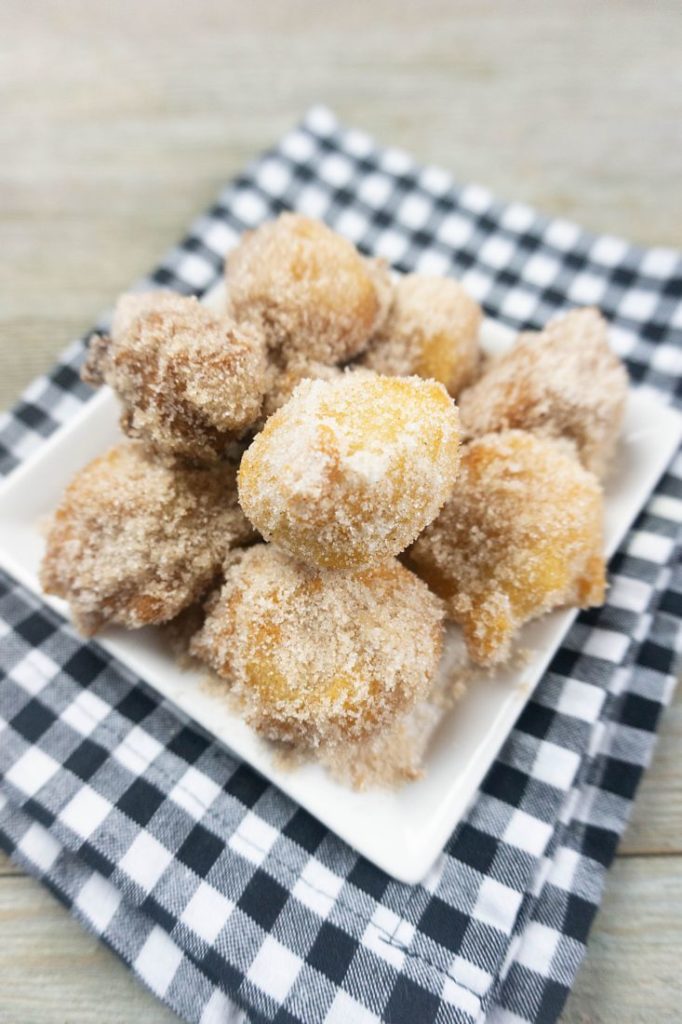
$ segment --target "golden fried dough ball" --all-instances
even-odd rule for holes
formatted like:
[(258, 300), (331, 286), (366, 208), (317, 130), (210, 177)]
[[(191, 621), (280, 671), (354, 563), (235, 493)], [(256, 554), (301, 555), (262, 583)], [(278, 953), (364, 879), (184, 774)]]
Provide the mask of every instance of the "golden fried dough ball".
[(237, 327), (229, 318), (217, 316), (194, 299), (154, 292), (157, 300), (135, 295), (123, 297), (114, 316), (112, 338), (94, 340), (84, 374), (86, 380), (111, 384), (123, 406), (121, 426), (128, 435), (145, 441), (160, 455), (202, 462), (214, 461), (226, 455), (232, 442), (258, 419), (266, 386), (266, 360), (263, 339), (254, 331)]
[(407, 273), (395, 283), (393, 304), (383, 325), (371, 340), (362, 358), (363, 364), (380, 373), (398, 376), (416, 375), (441, 381), (452, 395), (456, 396), (476, 375), (480, 359), (478, 336), (482, 316), (480, 308), (459, 282), (451, 278)]
[(282, 369), (273, 364), (269, 367), (268, 386), (263, 405), (263, 422), (287, 402), (295, 389), (302, 380), (309, 379), (317, 379), (330, 381), (342, 377), (344, 372), (340, 367), (312, 361), (303, 361), (292, 363)]
[(179, 293), (164, 289), (157, 289), (149, 291), (124, 293), (120, 296), (116, 304), (113, 315), (110, 332), (111, 337), (115, 342), (125, 335), (132, 327), (135, 320), (149, 313), (164, 311), (170, 311), (182, 313), (187, 307), (187, 297)]
[(459, 404), (463, 429), (469, 437), (512, 428), (524, 429), (544, 436), (571, 440), (576, 446), (582, 463), (599, 476), (603, 476), (615, 448), (623, 420), (628, 384), (626, 369), (609, 347), (606, 323), (596, 309), (587, 308), (573, 311), (548, 325), (542, 332), (522, 334), (513, 348), (499, 358), (492, 360), (482, 377), (460, 396)]
[(246, 234), (227, 259), (228, 306), (237, 320), (255, 320), (264, 331), (270, 349), (281, 363), (286, 363), (292, 355), (303, 355), (309, 360), (329, 364), (346, 361), (359, 353), (385, 317), (390, 299), (389, 273), (382, 262), (363, 258), (353, 245), (321, 222), (293, 213), (285, 213)]
[(392, 558), (379, 567), (359, 573), (330, 573), (307, 567), (269, 545), (260, 544), (236, 555), (228, 566), (225, 585), (209, 606), (206, 622), (191, 644), (191, 653), (207, 662), (218, 674), (230, 682), (249, 723), (268, 738), (297, 742), (309, 748), (374, 733), (423, 697), (436, 673), (443, 640), (443, 604), (416, 576)]
[(282, 370), (272, 364), (269, 369), (269, 385), (264, 399), (261, 429), (266, 419), (284, 405), (290, 398), (298, 384), (307, 379), (330, 381), (336, 380), (351, 373), (355, 379), (376, 377), (375, 372), (358, 364), (352, 364), (343, 368), (315, 362), (302, 361), (292, 363)]
[(436, 515), (452, 489), (458, 465), (458, 420), (456, 408), (442, 385), (415, 377), (396, 378), (347, 373), (332, 382), (306, 380), (299, 384), (289, 401), (270, 418), (244, 455), (239, 470), (239, 492), (242, 508), (261, 534), (301, 561), (328, 568), (350, 568), (372, 565), (403, 550)]
[(228, 465), (205, 469), (170, 469), (149, 456), (140, 444), (123, 442), (92, 462), (75, 476), (64, 495), (51, 524), (41, 571), (41, 583), (46, 592), (68, 600), (76, 626), (88, 636), (110, 622), (133, 628), (169, 620), (197, 598), (211, 585), (231, 547), (254, 536), (237, 503), (235, 469)]
[(410, 559), (421, 575), (446, 602), (449, 614), (462, 627), (471, 659), (486, 666), (506, 660), (514, 633), (522, 623), (560, 605), (594, 606), (603, 603), (605, 583), (602, 535), (603, 493), (596, 477), (582, 467), (565, 446), (521, 431), (510, 431), (480, 438), (463, 447), (460, 471), (454, 493), (442, 511), (410, 550)]

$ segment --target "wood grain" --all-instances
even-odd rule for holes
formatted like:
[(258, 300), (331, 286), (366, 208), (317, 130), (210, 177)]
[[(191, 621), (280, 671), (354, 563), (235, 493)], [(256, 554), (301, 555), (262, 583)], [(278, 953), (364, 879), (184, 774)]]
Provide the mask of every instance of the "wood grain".
[[(680, 245), (679, 183), (682, 178), (682, 61), (682, 8), (677, 2), (563, 2), (484, 0), (378, 0), (323, 4), (310, 0), (195, 0), (190, 8), (179, 0), (123, 0), (107, 5), (84, 0), (3, 0), (0, 13), (0, 405), (4, 406), (138, 276), (149, 268), (235, 171), (289, 127), (312, 102), (327, 102), (346, 120), (451, 171), (462, 181), (479, 180), (501, 195), (645, 244)], [(569, 1024), (644, 1024), (675, 1019), (681, 986), (671, 966), (682, 908), (682, 787), (678, 753), (682, 739), (682, 698), (666, 715), (654, 763), (646, 778), (591, 939), (589, 955), (564, 1018)], [(32, 1023), (174, 1019), (43, 890), (0, 859), (0, 1021)]]

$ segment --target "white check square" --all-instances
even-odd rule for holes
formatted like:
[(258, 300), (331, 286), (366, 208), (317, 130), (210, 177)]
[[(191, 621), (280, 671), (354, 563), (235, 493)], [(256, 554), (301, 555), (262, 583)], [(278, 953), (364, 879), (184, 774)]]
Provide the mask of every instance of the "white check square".
[(236, 214), (241, 220), (250, 225), (256, 225), (264, 219), (267, 213), (267, 206), (261, 195), (250, 189), (244, 189), (237, 192), (233, 200), (233, 207)]
[(353, 174), (353, 164), (346, 158), (340, 154), (331, 154), (322, 160), (319, 166), (319, 172), (321, 177), (335, 187), (341, 187), (347, 184), (350, 180)]
[(292, 893), (298, 900), (321, 917), (326, 918), (332, 909), (344, 883), (343, 879), (328, 869), (315, 858), (311, 857), (296, 882)]
[(410, 229), (419, 229), (425, 224), (429, 217), (432, 210), (431, 203), (424, 197), (416, 193), (407, 196), (400, 206), (398, 212), (399, 219)]
[(183, 959), (183, 953), (168, 935), (159, 926), (155, 926), (150, 934), (133, 964), (134, 970), (138, 973), (153, 992), (159, 996), (163, 996), (170, 985)]
[(170, 792), (168, 797), (198, 821), (203, 816), (221, 791), (221, 788), (206, 775), (195, 768), (191, 765)]
[(58, 819), (84, 840), (92, 835), (108, 816), (112, 809), (112, 803), (89, 786), (83, 785), (61, 811)]
[(254, 863), (260, 864), (263, 860), (281, 833), (253, 812), (248, 812), (236, 831), (229, 840), (230, 847), (237, 852)]
[(392, 179), (385, 175), (378, 173), (373, 173), (362, 179), (359, 185), (358, 192), (359, 197), (366, 203), (374, 208), (380, 208), (386, 203), (394, 187)]
[(100, 935), (104, 933), (112, 920), (122, 900), (122, 894), (106, 879), (97, 873), (93, 873), (80, 890), (74, 904), (84, 915)]
[(302, 960), (271, 935), (267, 935), (247, 974), (247, 978), (263, 991), (274, 999), (280, 1002), (284, 1000), (294, 984), (303, 964)]
[(137, 835), (119, 863), (119, 867), (135, 882), (147, 892), (152, 890), (174, 857), (163, 845), (147, 832), (141, 831)]
[(41, 872), (47, 872), (52, 867), (62, 850), (60, 845), (45, 828), (34, 821), (19, 841), (18, 846), (19, 851), (31, 861)]
[(135, 726), (125, 737), (121, 743), (113, 752), (113, 756), (134, 775), (142, 775), (153, 761), (164, 749), (163, 745), (139, 726)]
[(576, 303), (586, 305), (599, 303), (606, 291), (607, 283), (605, 279), (596, 275), (587, 272), (583, 272), (576, 275), (576, 276), (569, 286), (569, 293), (572, 300)]
[(561, 935), (554, 929), (537, 922), (530, 922), (526, 927), (522, 944), (517, 953), (517, 961), (544, 977), (549, 977), (553, 960)]
[(558, 704), (558, 711), (562, 714), (568, 715), (589, 722), (597, 721), (605, 700), (606, 694), (602, 688), (574, 679), (564, 679)]
[(590, 258), (594, 261), (612, 267), (622, 262), (627, 252), (628, 247), (626, 242), (622, 239), (614, 236), (604, 235), (598, 238), (590, 250)]
[(333, 1003), (324, 1019), (324, 1024), (381, 1024), (380, 1019), (366, 1007), (354, 999), (343, 990), (339, 989)]
[(313, 185), (308, 185), (301, 190), (298, 198), (297, 205), (298, 211), (309, 217), (322, 219), (329, 206), (330, 200), (329, 193)]
[(60, 764), (37, 747), (31, 747), (10, 767), (5, 776), (6, 780), (29, 797), (35, 795), (60, 769)]
[(82, 736), (88, 736), (111, 711), (111, 706), (88, 690), (82, 690), (74, 701), (62, 712), (61, 719)]
[(477, 899), (472, 914), (476, 919), (509, 934), (512, 930), (523, 898), (523, 894), (489, 877), (484, 877), (481, 883)]
[(33, 648), (14, 668), (11, 673), (12, 680), (20, 685), (24, 690), (32, 695), (39, 693), (54, 677), (58, 671), (58, 667), (54, 661), (37, 648)]
[(541, 855), (545, 849), (554, 829), (551, 825), (536, 818), (520, 809), (515, 809), (509, 822), (503, 834), (503, 838), (505, 842), (536, 856)]
[(537, 304), (537, 297), (525, 289), (519, 288), (512, 288), (508, 293), (503, 302), (502, 310), (505, 315), (521, 321), (527, 320), (532, 314)]
[(405, 960), (406, 952), (414, 936), (415, 930), (414, 926), (391, 911), (386, 907), (378, 905), (362, 936), (362, 944), (397, 969), (401, 968)]
[(471, 218), (453, 213), (447, 215), (436, 229), (438, 239), (443, 243), (455, 247), (460, 247), (471, 237), (473, 230)]
[(180, 919), (185, 924), (201, 938), (209, 944), (213, 943), (229, 918), (234, 908), (234, 903), (228, 899), (207, 883), (201, 882), (184, 910)]
[(532, 777), (560, 789), (569, 791), (580, 763), (580, 759), (577, 753), (548, 741), (541, 741), (539, 748), (532, 770)]
[(610, 630), (595, 627), (591, 630), (583, 648), (585, 654), (596, 657), (618, 664), (622, 662), (630, 646), (630, 639), (628, 635)]

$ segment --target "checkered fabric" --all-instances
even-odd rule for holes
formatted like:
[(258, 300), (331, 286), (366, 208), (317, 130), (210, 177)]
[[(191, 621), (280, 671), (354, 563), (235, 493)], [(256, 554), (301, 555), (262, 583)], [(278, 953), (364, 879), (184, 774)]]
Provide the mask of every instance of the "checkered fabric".
[[(612, 562), (607, 605), (580, 616), (489, 773), (474, 804), (422, 885), (399, 884), (363, 859), (91, 643), (85, 645), (68, 624), (6, 576), (1, 582), (0, 841), (25, 869), (41, 878), (81, 921), (113, 948), (147, 986), (188, 1021), (296, 1024), (411, 1024), (552, 1022), (560, 1013), (581, 960), (608, 867), (651, 750), (659, 717), (672, 692), (674, 662), (681, 645), (682, 579), (675, 556), (682, 511), (682, 461), (678, 457)], [(635, 248), (614, 237), (593, 237), (567, 221), (546, 219), (523, 204), (500, 204), (481, 186), (457, 186), (447, 174), (339, 125), (329, 111), (318, 108), (232, 183), (151, 276), (156, 283), (200, 294), (220, 275), (224, 254), (244, 230), (289, 207), (322, 218), (369, 253), (386, 256), (396, 268), (458, 275), (490, 314), (517, 328), (539, 327), (552, 315), (575, 304), (598, 304), (613, 324), (612, 339), (635, 381), (669, 402), (681, 396), (682, 261), (673, 250)], [(2, 468), (8, 473), (86, 402), (91, 393), (77, 378), (83, 343), (71, 348), (49, 376), (34, 383), (0, 429)]]

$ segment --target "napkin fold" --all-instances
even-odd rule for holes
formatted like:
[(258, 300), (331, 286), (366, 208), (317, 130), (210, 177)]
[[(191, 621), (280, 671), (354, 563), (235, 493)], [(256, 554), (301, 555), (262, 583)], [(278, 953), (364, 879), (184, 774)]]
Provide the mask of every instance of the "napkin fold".
[[(651, 753), (659, 717), (674, 688), (674, 663), (682, 645), (679, 544), (682, 515), (682, 460), (678, 456), (611, 563), (607, 605), (580, 615), (497, 759), (465, 819), (422, 885), (401, 885), (364, 860), (247, 766), (237, 760), (92, 642), (85, 644), (65, 621), (7, 576), (0, 575), (0, 843), (26, 871), (37, 876), (155, 992), (186, 1021), (294, 1024), (482, 1024), (549, 1024), (559, 1016), (577, 971), (608, 868)], [(554, 314), (575, 305), (597, 304), (612, 323), (613, 342), (636, 384), (652, 389), (665, 403), (682, 399), (682, 259), (673, 249), (638, 249), (615, 237), (590, 235), (566, 220), (545, 218), (524, 204), (499, 202), (479, 185), (457, 185), (442, 169), (420, 166), (404, 151), (383, 147), (319, 107), (230, 184), (147, 281), (200, 295), (219, 278), (225, 253), (245, 230), (288, 208), (322, 218), (368, 253), (386, 257), (398, 270), (457, 275), (491, 315), (518, 329), (539, 328)], [(81, 341), (69, 349), (50, 374), (36, 381), (0, 424), (0, 471), (8, 474), (92, 396), (77, 374), (85, 349)]]

